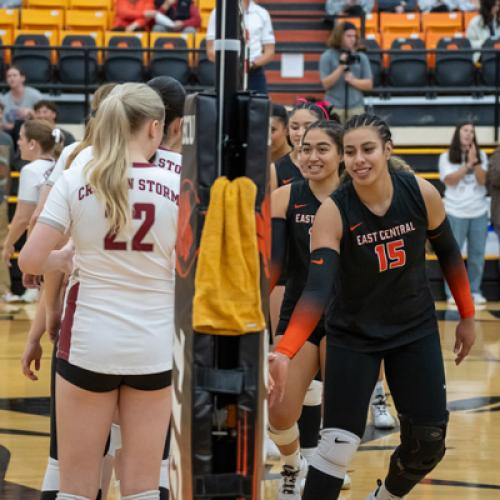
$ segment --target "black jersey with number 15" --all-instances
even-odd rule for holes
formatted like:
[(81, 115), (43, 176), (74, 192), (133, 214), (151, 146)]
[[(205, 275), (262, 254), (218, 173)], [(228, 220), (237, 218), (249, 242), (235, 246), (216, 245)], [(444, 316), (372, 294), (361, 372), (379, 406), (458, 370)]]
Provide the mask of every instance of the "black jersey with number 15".
[(326, 317), (326, 328), (331, 343), (361, 351), (378, 351), (406, 344), (437, 331), (436, 314), (426, 272), (425, 257), (425, 248), (427, 225), (427, 211), (417, 180), (413, 174), (404, 172), (391, 172), (393, 187), (393, 198), (385, 216), (376, 216), (360, 200), (351, 181), (330, 195), (342, 214), (343, 234), (340, 247), (340, 269), (335, 302), (331, 304)]

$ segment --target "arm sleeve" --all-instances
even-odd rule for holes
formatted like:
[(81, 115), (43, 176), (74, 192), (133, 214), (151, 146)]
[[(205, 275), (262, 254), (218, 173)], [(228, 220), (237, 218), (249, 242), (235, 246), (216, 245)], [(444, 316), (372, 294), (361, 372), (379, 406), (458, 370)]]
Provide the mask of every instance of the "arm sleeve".
[(287, 231), (286, 219), (276, 217), (272, 219), (272, 239), (271, 262), (271, 270), (270, 291), (272, 291), (278, 282), (283, 270), (286, 253)]
[(64, 233), (69, 229), (71, 222), (71, 215), (69, 201), (67, 180), (62, 175), (51, 190), (38, 221), (40, 223), (49, 225)]
[(291, 317), (284, 335), (279, 342), (275, 350), (291, 358), (300, 350), (318, 324), (333, 293), (334, 285), (338, 271), (340, 256), (335, 250), (328, 248), (315, 249), (311, 254), (309, 272), (306, 285), (296, 306)]
[(437, 256), (444, 276), (449, 286), (458, 308), (461, 318), (465, 318), (474, 317), (475, 309), (472, 298), (469, 281), (464, 262), (458, 246), (452, 232), (448, 219), (446, 217), (441, 225), (436, 228), (427, 232), (428, 238)]
[(195, 3), (192, 3), (190, 6), (189, 18), (183, 21), (183, 26), (186, 27), (190, 27), (199, 28), (201, 25), (201, 18), (199, 10)]
[(22, 168), (20, 174), (18, 193), (18, 200), (28, 203), (37, 203), (39, 193), (38, 189), (39, 177), (36, 172), (30, 169)]
[(216, 32), (216, 12), (214, 8), (211, 13), (209, 19), (208, 25), (207, 27), (206, 40), (215, 40)]
[(266, 9), (263, 19), (263, 27), (261, 39), (261, 43), (264, 45), (269, 44), (275, 44), (275, 38), (271, 18), (267, 10)]

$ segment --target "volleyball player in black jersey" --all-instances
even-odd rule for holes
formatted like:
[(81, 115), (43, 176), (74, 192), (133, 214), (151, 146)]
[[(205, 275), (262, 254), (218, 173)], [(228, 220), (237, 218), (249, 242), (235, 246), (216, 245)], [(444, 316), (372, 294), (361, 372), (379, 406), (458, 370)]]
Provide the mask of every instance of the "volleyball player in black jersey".
[(411, 174), (393, 172), (387, 167), (392, 148), (390, 131), (386, 123), (376, 116), (364, 114), (352, 118), (347, 123), (343, 141), (345, 166), (351, 180), (335, 192), (318, 210), (312, 230), (310, 267), (306, 286), (298, 302), (283, 338), (270, 358), (270, 370), (274, 383), (270, 405), (276, 404), (282, 397), (289, 364), (317, 324), (330, 298), (331, 302), (326, 314), (327, 360), (322, 438), (309, 470), (303, 498), (307, 500), (328, 500), (338, 498), (343, 476), (359, 444), (364, 430), (370, 397), (383, 359), (387, 380), (401, 421), (401, 443), (393, 453), (387, 477), (368, 498), (382, 500), (402, 498), (438, 464), (444, 455), (447, 421), (445, 377), (436, 316), (425, 268), (425, 241), (429, 238), (457, 303), (461, 318), (457, 326), (455, 348), (457, 365), (467, 356), (474, 342), (474, 307), (464, 263), (446, 217), (440, 195), (430, 183)]
[(291, 147), (288, 141), (288, 113), (284, 105), (277, 104), (273, 104), (271, 116), (271, 147), (270, 145), (271, 153), (271, 163), (275, 162), (284, 156), (290, 153)]
[[(295, 305), (305, 285), (309, 265), (310, 249), (310, 232), (316, 212), (321, 204), (338, 185), (342, 132), (342, 126), (328, 121), (318, 121), (307, 128), (302, 141), (303, 168), (307, 178), (282, 187), (272, 193), (272, 267), (271, 288), (276, 283), (284, 269), (287, 276), (285, 294), (276, 335), (283, 335)], [(284, 465), (279, 490), (278, 500), (300, 500), (300, 479), (305, 477), (308, 463), (300, 456), (298, 421), (303, 403), (308, 403), (307, 398), (314, 400), (313, 409), (321, 404), (321, 382), (316, 381), (309, 387), (324, 360), (325, 347), (323, 326), (318, 326), (292, 362), (288, 375), (285, 397), (281, 404), (270, 409), (270, 437), (280, 449)], [(307, 441), (313, 450), (317, 445), (321, 414), (319, 410), (311, 417), (318, 422), (309, 421), (300, 427), (302, 433), (313, 434)], [(303, 411), (308, 411), (309, 405), (305, 405)]]
[(316, 121), (324, 119), (329, 119), (328, 114), (324, 109), (312, 103), (306, 101), (298, 104), (290, 111), (288, 119), (288, 131), (290, 142), (292, 146), (292, 151), (277, 161), (271, 171), (271, 190), (286, 185), (303, 178), (300, 165), (300, 152), (301, 142), (305, 129), (311, 124)]

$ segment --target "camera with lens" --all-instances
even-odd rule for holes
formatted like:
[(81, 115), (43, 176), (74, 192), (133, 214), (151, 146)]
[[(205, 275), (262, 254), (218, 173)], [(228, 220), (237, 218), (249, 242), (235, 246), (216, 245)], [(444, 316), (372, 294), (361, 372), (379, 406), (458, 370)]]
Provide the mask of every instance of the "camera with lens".
[(360, 57), (359, 54), (353, 53), (350, 51), (345, 50), (341, 50), (340, 53), (340, 60), (341, 64), (343, 64), (347, 66), (345, 70), (345, 71), (349, 71), (349, 67), (350, 65), (360, 61)]

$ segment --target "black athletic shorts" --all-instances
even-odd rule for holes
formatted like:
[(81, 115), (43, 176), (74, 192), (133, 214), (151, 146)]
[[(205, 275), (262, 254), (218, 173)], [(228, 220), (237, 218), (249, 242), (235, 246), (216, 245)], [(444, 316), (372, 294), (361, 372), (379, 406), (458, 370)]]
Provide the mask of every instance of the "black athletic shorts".
[[(323, 318), (318, 324), (307, 340), (309, 342), (319, 347), (321, 341), (326, 335)], [(284, 334), (288, 325), (289, 320), (284, 320), (280, 318), (279, 322), (277, 327), (275, 336), (280, 336)]]
[(94, 392), (108, 392), (116, 389), (124, 385), (138, 390), (149, 391), (157, 390), (165, 388), (171, 385), (171, 370), (158, 373), (141, 375), (125, 375), (103, 374), (87, 370), (71, 364), (61, 358), (57, 358), (56, 370), (59, 375), (72, 384), (82, 389)]

